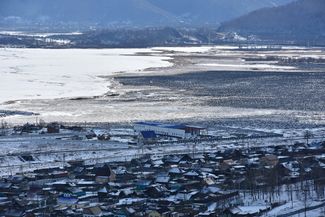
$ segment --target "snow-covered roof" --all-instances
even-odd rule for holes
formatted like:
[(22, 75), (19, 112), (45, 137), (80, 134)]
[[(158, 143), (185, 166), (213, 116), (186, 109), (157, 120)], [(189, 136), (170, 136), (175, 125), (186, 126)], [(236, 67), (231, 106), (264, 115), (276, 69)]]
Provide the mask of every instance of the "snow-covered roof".
[(260, 213), (262, 211), (266, 210), (270, 208), (270, 206), (266, 205), (252, 205), (250, 206), (240, 206), (233, 208), (230, 210), (232, 214), (245, 215), (251, 215)]
[(158, 176), (155, 181), (155, 182), (160, 183), (168, 183), (170, 179), (170, 177), (166, 176)]
[(187, 172), (183, 175), (188, 176), (198, 176), (200, 175), (196, 172), (192, 170), (192, 171)]
[(180, 174), (184, 172), (180, 169), (176, 167), (172, 168), (167, 172), (169, 173), (176, 174)]
[(283, 163), (282, 164), (284, 167), (292, 172), (298, 172), (300, 170), (299, 165), (300, 164), (296, 161), (292, 161)]

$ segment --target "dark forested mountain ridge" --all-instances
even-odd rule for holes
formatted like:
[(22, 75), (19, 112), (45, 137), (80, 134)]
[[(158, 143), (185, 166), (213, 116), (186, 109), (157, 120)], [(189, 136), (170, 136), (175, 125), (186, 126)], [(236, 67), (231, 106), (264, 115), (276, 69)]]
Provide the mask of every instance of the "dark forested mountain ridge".
[(309, 42), (324, 40), (325, 38), (325, 0), (299, 0), (286, 5), (273, 8), (267, 8), (258, 10), (228, 22), (223, 23), (219, 29), (219, 31), (226, 32), (236, 32), (242, 35), (256, 35), (264, 39), (291, 40), (300, 40), (311, 41)]
[(123, 26), (127, 27), (134, 26), (138, 27), (159, 26), (188, 26), (217, 25), (224, 21), (243, 15), (254, 10), (266, 7), (272, 7), (290, 2), (291, 0), (191, 0), (54, 0), (0, 0), (0, 26), (22, 26), (26, 25), (39, 26), (50, 26), (55, 25), (78, 26), (115, 27), (119, 27)]

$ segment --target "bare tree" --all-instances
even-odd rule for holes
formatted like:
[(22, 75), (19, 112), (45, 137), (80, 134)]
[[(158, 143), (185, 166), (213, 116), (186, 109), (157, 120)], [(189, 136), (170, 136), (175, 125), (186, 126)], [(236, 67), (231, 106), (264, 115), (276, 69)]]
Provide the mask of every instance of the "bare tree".
[(2, 119), (0, 127), (1, 131), (0, 132), (0, 137), (2, 134), (2, 136), (6, 135), (6, 129), (8, 129), (8, 123), (3, 120)]
[(304, 139), (306, 139), (307, 146), (309, 144), (309, 140), (314, 137), (313, 133), (311, 131), (307, 130), (306, 130), (304, 134)]

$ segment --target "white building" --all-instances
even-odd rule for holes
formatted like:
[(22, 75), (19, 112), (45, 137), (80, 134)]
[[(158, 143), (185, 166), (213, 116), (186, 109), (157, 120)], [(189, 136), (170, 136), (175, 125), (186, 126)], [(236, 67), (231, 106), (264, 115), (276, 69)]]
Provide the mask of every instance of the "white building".
[(154, 131), (157, 135), (173, 137), (182, 138), (195, 138), (201, 135), (207, 134), (206, 133), (206, 128), (195, 126), (185, 125), (165, 124), (154, 122), (136, 122), (134, 126), (134, 130), (138, 133), (142, 132), (143, 131)]

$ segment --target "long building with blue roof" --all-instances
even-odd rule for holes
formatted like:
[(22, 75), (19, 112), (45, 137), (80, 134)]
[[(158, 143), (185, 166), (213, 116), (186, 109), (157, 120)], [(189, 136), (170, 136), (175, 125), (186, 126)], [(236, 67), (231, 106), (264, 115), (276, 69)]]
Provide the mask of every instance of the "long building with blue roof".
[(182, 124), (170, 124), (155, 122), (136, 122), (134, 125), (134, 130), (139, 133), (146, 131), (151, 131), (155, 132), (155, 134), (162, 136), (174, 137), (181, 138), (194, 138), (199, 136), (206, 132), (206, 128), (197, 126), (186, 125)]

